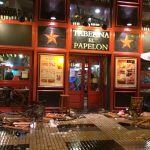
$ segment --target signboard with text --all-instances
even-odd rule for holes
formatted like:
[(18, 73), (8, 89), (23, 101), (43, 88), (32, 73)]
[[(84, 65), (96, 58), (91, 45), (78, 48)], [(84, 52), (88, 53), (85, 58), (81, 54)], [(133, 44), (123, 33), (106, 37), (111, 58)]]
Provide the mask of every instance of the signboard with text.
[(95, 30), (91, 31), (92, 30), (85, 30), (73, 29), (72, 32), (72, 49), (89, 50), (95, 50), (108, 51), (109, 49), (109, 41), (110, 35), (108, 31), (99, 31)]
[(39, 77), (39, 86), (50, 87), (63, 87), (64, 71), (64, 55), (46, 54), (40, 54), (40, 60)]

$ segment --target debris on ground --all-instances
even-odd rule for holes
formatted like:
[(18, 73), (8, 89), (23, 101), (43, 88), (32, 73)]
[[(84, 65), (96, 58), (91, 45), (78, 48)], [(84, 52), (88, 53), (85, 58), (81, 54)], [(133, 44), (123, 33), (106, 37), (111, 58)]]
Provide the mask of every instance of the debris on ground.
[(148, 129), (150, 129), (150, 116), (146, 116), (144, 117), (139, 117), (135, 120), (132, 122), (132, 125), (143, 128)]
[(138, 127), (146, 129), (150, 129), (150, 112), (144, 112), (139, 115), (136, 112), (132, 111), (132, 112), (130, 111), (126, 112), (125, 110), (121, 110), (118, 112), (112, 112), (104, 113), (105, 116), (110, 118), (114, 118), (118, 122), (122, 124), (126, 124), (126, 125)]
[(30, 130), (30, 125), (31, 121), (30, 118), (26, 118), (23, 116), (22, 116), (18, 113), (19, 114), (15, 113), (2, 113), (1, 115), (0, 113), (1, 126), (2, 128), (7, 129), (17, 130), (23, 132), (29, 132)]
[(120, 117), (117, 113), (113, 112), (107, 112), (109, 113), (104, 113), (105, 116), (109, 118), (116, 118)]
[(52, 119), (65, 120), (65, 116), (67, 116), (65, 114), (53, 113), (48, 113), (44, 116), (46, 117), (43, 117), (43, 122), (47, 123), (51, 120), (49, 119)]

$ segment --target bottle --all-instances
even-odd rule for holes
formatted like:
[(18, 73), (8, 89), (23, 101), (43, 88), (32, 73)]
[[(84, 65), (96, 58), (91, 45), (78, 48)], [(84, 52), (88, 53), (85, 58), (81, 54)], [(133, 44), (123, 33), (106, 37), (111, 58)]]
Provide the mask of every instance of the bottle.
[(12, 20), (12, 9), (10, 7), (8, 16), (9, 20)]
[(3, 18), (5, 21), (6, 17), (6, 11), (7, 10), (3, 9)]
[(13, 20), (17, 20), (17, 13), (16, 9), (13, 9)]
[(8, 8), (5, 8), (5, 19), (8, 20), (9, 16), (9, 12)]
[(2, 10), (2, 8), (0, 8), (0, 19), (3, 19)]
[(4, 13), (2, 8), (1, 11), (1, 19), (4, 19)]

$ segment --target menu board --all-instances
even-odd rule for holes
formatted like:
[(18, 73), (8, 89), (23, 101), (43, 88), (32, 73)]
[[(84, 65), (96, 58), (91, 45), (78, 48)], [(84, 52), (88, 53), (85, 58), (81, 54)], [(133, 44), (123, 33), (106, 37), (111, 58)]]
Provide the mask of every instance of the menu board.
[(40, 54), (40, 61), (39, 78), (39, 86), (56, 87), (63, 87), (63, 82), (64, 74), (63, 69), (64, 71), (64, 56), (62, 55), (46, 54)]
[(115, 69), (116, 67), (115, 73), (116, 77), (115, 75), (115, 87), (118, 88), (134, 88), (136, 87), (137, 75), (137, 59), (135, 58), (120, 57), (116, 57), (116, 65)]

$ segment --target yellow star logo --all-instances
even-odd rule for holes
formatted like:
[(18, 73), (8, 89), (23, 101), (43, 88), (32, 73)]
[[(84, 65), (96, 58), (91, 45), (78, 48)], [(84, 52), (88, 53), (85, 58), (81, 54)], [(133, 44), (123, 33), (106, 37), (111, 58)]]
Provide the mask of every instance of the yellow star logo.
[(60, 35), (55, 34), (52, 32), (49, 34), (44, 34), (47, 38), (47, 44), (52, 43), (52, 42), (56, 44), (57, 44), (56, 38)]
[(130, 48), (131, 41), (132, 43), (133, 41), (134, 40), (130, 40), (129, 41), (128, 36), (127, 34), (124, 40), (123, 39), (119, 40), (121, 41), (123, 45), (122, 48), (126, 47)]

